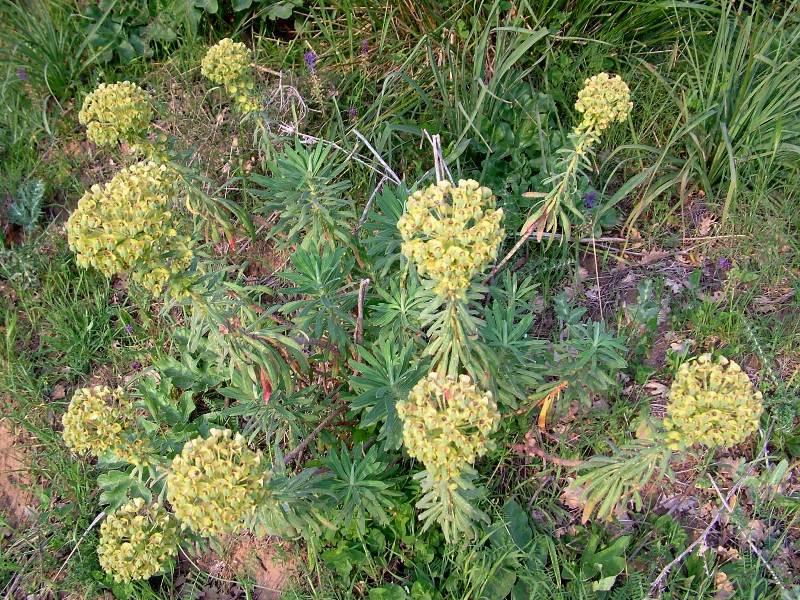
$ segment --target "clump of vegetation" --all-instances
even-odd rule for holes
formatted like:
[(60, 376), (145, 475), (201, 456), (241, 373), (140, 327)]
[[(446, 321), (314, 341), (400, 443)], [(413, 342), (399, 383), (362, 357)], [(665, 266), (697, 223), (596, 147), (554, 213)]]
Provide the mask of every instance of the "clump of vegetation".
[(488, 263), (496, 258), (498, 246), (503, 236), (503, 231), (500, 225), (504, 211), (495, 208), (495, 199), (491, 191), (473, 180), (460, 181), (456, 187), (448, 181), (443, 181), (412, 194), (407, 201), (405, 212), (396, 225), (403, 239), (402, 253), (415, 264), (420, 275), (433, 281), (435, 293), (444, 299), (463, 299), (472, 279), (483, 270)]
[(122, 434), (126, 426), (129, 414), (128, 407), (122, 406), (126, 398), (120, 388), (113, 390), (105, 386), (77, 389), (68, 407), (62, 418), (63, 432), (62, 436), (67, 446), (77, 453), (98, 456), (118, 447), (122, 444)]
[(278, 588), (270, 563), (291, 565), (283, 597), (394, 600), (581, 598), (790, 598), (800, 580), (792, 570), (798, 497), (792, 464), (798, 453), (796, 265), (797, 113), (800, 79), (788, 77), (800, 49), (796, 1), (767, 12), (759, 3), (647, 2), (451, 2), (342, 7), (334, 2), (151, 2), (142, 10), (108, 1), (88, 9), (42, 0), (29, 12), (0, 0), (0, 108), (13, 122), (0, 128), (0, 167), (7, 190), (0, 226), (0, 393), (10, 401), (0, 446), (21, 432), (20, 469), (36, 507), (10, 507), (0, 579), (10, 594), (145, 597), (257, 597), (262, 587)]
[(493, 447), (490, 438), (498, 426), (499, 414), (490, 392), (483, 393), (477, 390), (468, 375), (461, 375), (456, 381), (436, 373), (431, 373), (428, 377), (420, 380), (410, 392), (407, 400), (397, 404), (398, 415), (403, 422), (403, 443), (411, 456), (421, 461), (434, 478), (448, 481), (458, 476), (465, 465), (472, 465), (478, 457), (485, 455)]
[(257, 110), (259, 106), (254, 94), (254, 83), (251, 66), (252, 59), (250, 50), (242, 43), (233, 41), (228, 37), (210, 47), (202, 61), (201, 68), (202, 74), (213, 82), (224, 87), (227, 93), (233, 98), (238, 108), (243, 114)]

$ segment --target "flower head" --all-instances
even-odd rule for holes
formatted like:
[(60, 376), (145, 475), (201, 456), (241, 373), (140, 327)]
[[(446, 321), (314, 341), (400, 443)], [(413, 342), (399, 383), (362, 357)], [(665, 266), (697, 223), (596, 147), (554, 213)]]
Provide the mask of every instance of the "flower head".
[(257, 111), (259, 107), (257, 100), (253, 97), (255, 84), (251, 68), (252, 53), (242, 42), (234, 42), (228, 38), (224, 38), (208, 50), (201, 64), (201, 73), (211, 81), (224, 87), (227, 93), (232, 96), (236, 104), (243, 113)]
[(627, 85), (621, 77), (602, 72), (585, 80), (584, 85), (578, 95), (578, 99), (575, 105), (576, 110), (583, 115), (583, 119), (576, 129), (576, 133), (586, 133), (591, 136), (597, 137), (614, 122), (623, 122), (628, 116), (633, 105), (630, 99), (630, 91)]
[(66, 445), (78, 454), (89, 454), (100, 456), (112, 450), (121, 444), (124, 430), (130, 425), (124, 392), (121, 388), (112, 389), (106, 386), (93, 386), (76, 390), (62, 419), (63, 430), (62, 437)]
[(128, 81), (118, 83), (102, 84), (85, 98), (79, 114), (79, 122), (86, 126), (88, 139), (100, 146), (111, 146), (123, 141), (129, 142), (141, 139), (148, 127), (153, 114), (147, 93), (137, 85)]
[(97, 457), (110, 454), (118, 459), (140, 467), (151, 464), (154, 452), (149, 441), (139, 436), (135, 430), (135, 419), (131, 409), (132, 403), (121, 388), (112, 389), (106, 386), (93, 386), (76, 390), (68, 408), (62, 419), (63, 430), (62, 437), (66, 445), (78, 454), (90, 454)]
[(447, 181), (442, 181), (423, 190), (417, 191), (407, 200), (405, 214), (398, 220), (398, 229), (403, 239), (402, 252), (407, 258), (415, 263), (420, 274), (434, 281), (436, 293), (443, 298), (462, 298), (469, 286), (471, 279), (483, 270), (488, 263), (496, 258), (498, 247), (503, 237), (503, 230), (500, 226), (503, 214), (502, 209), (495, 208), (495, 198), (490, 190), (473, 180), (459, 180), (457, 187)]
[(681, 365), (671, 386), (667, 412), (664, 422), (668, 445), (676, 451), (699, 443), (708, 447), (729, 447), (741, 442), (757, 429), (763, 408), (761, 392), (754, 390), (751, 382), (738, 364), (723, 357), (713, 360), (710, 354), (704, 354)]
[(128, 272), (132, 280), (146, 288), (155, 295), (161, 293), (169, 281), (184, 272), (191, 264), (193, 256), (190, 237), (177, 232), (181, 221), (173, 211), (177, 198), (177, 181), (172, 171), (165, 166), (150, 162), (142, 162), (121, 170), (110, 182), (102, 186), (95, 185), (82, 197), (67, 223), (68, 246), (77, 254), (77, 263), (84, 268), (92, 266), (107, 276)]
[(261, 462), (261, 454), (248, 449), (244, 438), (239, 434), (233, 435), (230, 430), (212, 429), (209, 439), (197, 438), (187, 443), (180, 454), (173, 459), (171, 470), (167, 477), (167, 496), (177, 518), (185, 525), (200, 535), (209, 536), (235, 532), (241, 529), (253, 513), (262, 495), (262, 489), (268, 474)]
[(434, 372), (416, 384), (406, 400), (397, 404), (397, 412), (403, 422), (403, 439), (405, 447), (411, 456), (421, 461), (432, 476), (439, 480), (449, 480), (459, 475), (465, 466), (469, 465), (492, 448), (493, 444), (489, 437), (497, 428), (500, 417), (491, 393), (479, 390), (468, 375), (461, 375), (456, 379)]
[(103, 522), (100, 528), (100, 539), (97, 552), (100, 564), (105, 572), (111, 574), (116, 582), (125, 583), (135, 580), (147, 579), (163, 571), (171, 557), (176, 555), (179, 542), (179, 528), (176, 522), (164, 508), (157, 504), (147, 506), (141, 498), (137, 498), (120, 507)]

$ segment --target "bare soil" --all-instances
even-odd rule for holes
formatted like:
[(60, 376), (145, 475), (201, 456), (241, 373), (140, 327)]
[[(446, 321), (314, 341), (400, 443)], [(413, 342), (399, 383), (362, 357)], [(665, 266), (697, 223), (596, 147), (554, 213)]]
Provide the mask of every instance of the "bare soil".
[(10, 524), (15, 527), (23, 524), (29, 517), (34, 504), (34, 498), (27, 488), (30, 482), (28, 468), (23, 459), (22, 454), (20, 437), (9, 420), (3, 419), (0, 422), (0, 511)]

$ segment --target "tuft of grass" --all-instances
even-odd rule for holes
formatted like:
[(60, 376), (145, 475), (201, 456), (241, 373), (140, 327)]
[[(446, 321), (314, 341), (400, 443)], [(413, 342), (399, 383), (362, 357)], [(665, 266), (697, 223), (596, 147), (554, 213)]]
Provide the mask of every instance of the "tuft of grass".
[(726, 221), (744, 192), (769, 189), (790, 173), (797, 174), (800, 155), (800, 81), (795, 75), (800, 69), (800, 29), (791, 26), (791, 14), (800, 5), (794, 0), (780, 19), (759, 4), (750, 12), (736, 12), (734, 2), (726, 1), (718, 14), (698, 12), (690, 18), (681, 43), (685, 67), (678, 68), (674, 79), (658, 73), (653, 65), (641, 60), (641, 65), (661, 80), (679, 111), (679, 116), (667, 140), (660, 147), (640, 145), (619, 147), (618, 151), (634, 150), (642, 153), (644, 162), (651, 165), (650, 174), (639, 199), (628, 216), (628, 225), (633, 224), (657, 197), (677, 191), (681, 200), (692, 186), (700, 186), (714, 202), (721, 204), (722, 221)]

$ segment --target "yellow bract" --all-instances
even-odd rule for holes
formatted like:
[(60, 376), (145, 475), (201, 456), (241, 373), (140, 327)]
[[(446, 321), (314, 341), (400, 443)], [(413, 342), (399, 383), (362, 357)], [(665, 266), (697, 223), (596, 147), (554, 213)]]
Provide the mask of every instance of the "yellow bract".
[(126, 399), (121, 388), (112, 389), (106, 386), (94, 386), (76, 390), (67, 410), (62, 418), (63, 431), (62, 437), (67, 446), (78, 454), (90, 454), (97, 456), (104, 454), (119, 446), (123, 438), (123, 432), (130, 424), (126, 416), (128, 412), (119, 410), (120, 403)]
[(751, 382), (738, 364), (723, 357), (713, 360), (709, 353), (682, 364), (670, 388), (670, 397), (664, 422), (667, 432), (667, 444), (674, 450), (680, 450), (699, 443), (709, 447), (729, 447), (741, 442), (757, 429), (763, 408), (761, 392), (754, 390)]
[(100, 529), (100, 539), (97, 551), (100, 564), (105, 572), (111, 574), (116, 582), (122, 583), (149, 578), (163, 571), (168, 560), (176, 555), (179, 542), (179, 529), (177, 524), (165, 509), (159, 505), (146, 505), (140, 497), (120, 507), (103, 522)]
[(583, 119), (576, 129), (576, 133), (581, 134), (585, 133), (591, 137), (598, 138), (602, 132), (615, 122), (623, 122), (628, 116), (633, 105), (630, 99), (630, 91), (628, 85), (617, 75), (612, 76), (607, 73), (602, 72), (585, 80), (584, 86), (579, 93), (575, 107), (578, 112), (583, 114)]
[(106, 386), (93, 386), (76, 390), (68, 408), (62, 418), (63, 431), (62, 436), (66, 445), (76, 453), (100, 456), (110, 453), (121, 460), (140, 467), (150, 465), (154, 451), (150, 442), (138, 436), (134, 429), (134, 417), (131, 402), (121, 388), (112, 389)]
[(186, 270), (191, 264), (193, 256), (190, 238), (178, 232), (180, 221), (173, 208), (177, 200), (177, 181), (172, 171), (165, 166), (150, 162), (142, 162), (121, 170), (110, 182), (102, 186), (95, 185), (82, 197), (67, 223), (68, 246), (77, 254), (77, 263), (83, 267), (95, 267), (107, 276), (128, 272), (133, 281), (143, 286), (155, 295), (161, 293), (171, 278)]
[(147, 93), (135, 84), (128, 81), (119, 83), (107, 84), (103, 83), (85, 98), (78, 116), (80, 123), (86, 126), (88, 139), (100, 146), (115, 145), (122, 141), (130, 142), (143, 138), (152, 117), (152, 111)]
[(259, 107), (257, 102), (253, 96), (254, 84), (253, 76), (250, 67), (252, 60), (251, 52), (243, 43), (235, 42), (228, 38), (224, 38), (215, 45), (210, 47), (201, 63), (201, 73), (213, 82), (224, 87), (227, 93), (231, 95), (242, 113), (257, 111)]
[(252, 515), (262, 494), (264, 484), (268, 474), (261, 462), (261, 454), (248, 449), (244, 438), (239, 434), (233, 436), (230, 430), (212, 429), (210, 437), (206, 439), (199, 438), (189, 441), (173, 460), (171, 470), (167, 477), (167, 497), (177, 518), (186, 526), (202, 536), (211, 536), (238, 531), (245, 525), (245, 521)]
[(402, 253), (417, 265), (419, 273), (435, 282), (434, 289), (439, 296), (446, 299), (462, 299), (470, 285), (470, 280), (483, 270), (488, 263), (497, 257), (497, 250), (504, 233), (500, 225), (504, 211), (495, 208), (495, 198), (490, 190), (473, 180), (459, 180), (457, 187), (447, 181), (441, 181), (411, 195), (407, 201), (405, 214), (398, 220), (398, 229), (403, 239)]
[(397, 403), (397, 412), (403, 422), (403, 442), (409, 454), (422, 462), (435, 479), (446, 481), (458, 476), (465, 466), (473, 464), (477, 457), (482, 456), (494, 446), (489, 437), (498, 427), (500, 416), (491, 393), (479, 390), (468, 375), (461, 375), (456, 379), (433, 372), (416, 384), (406, 400)]

